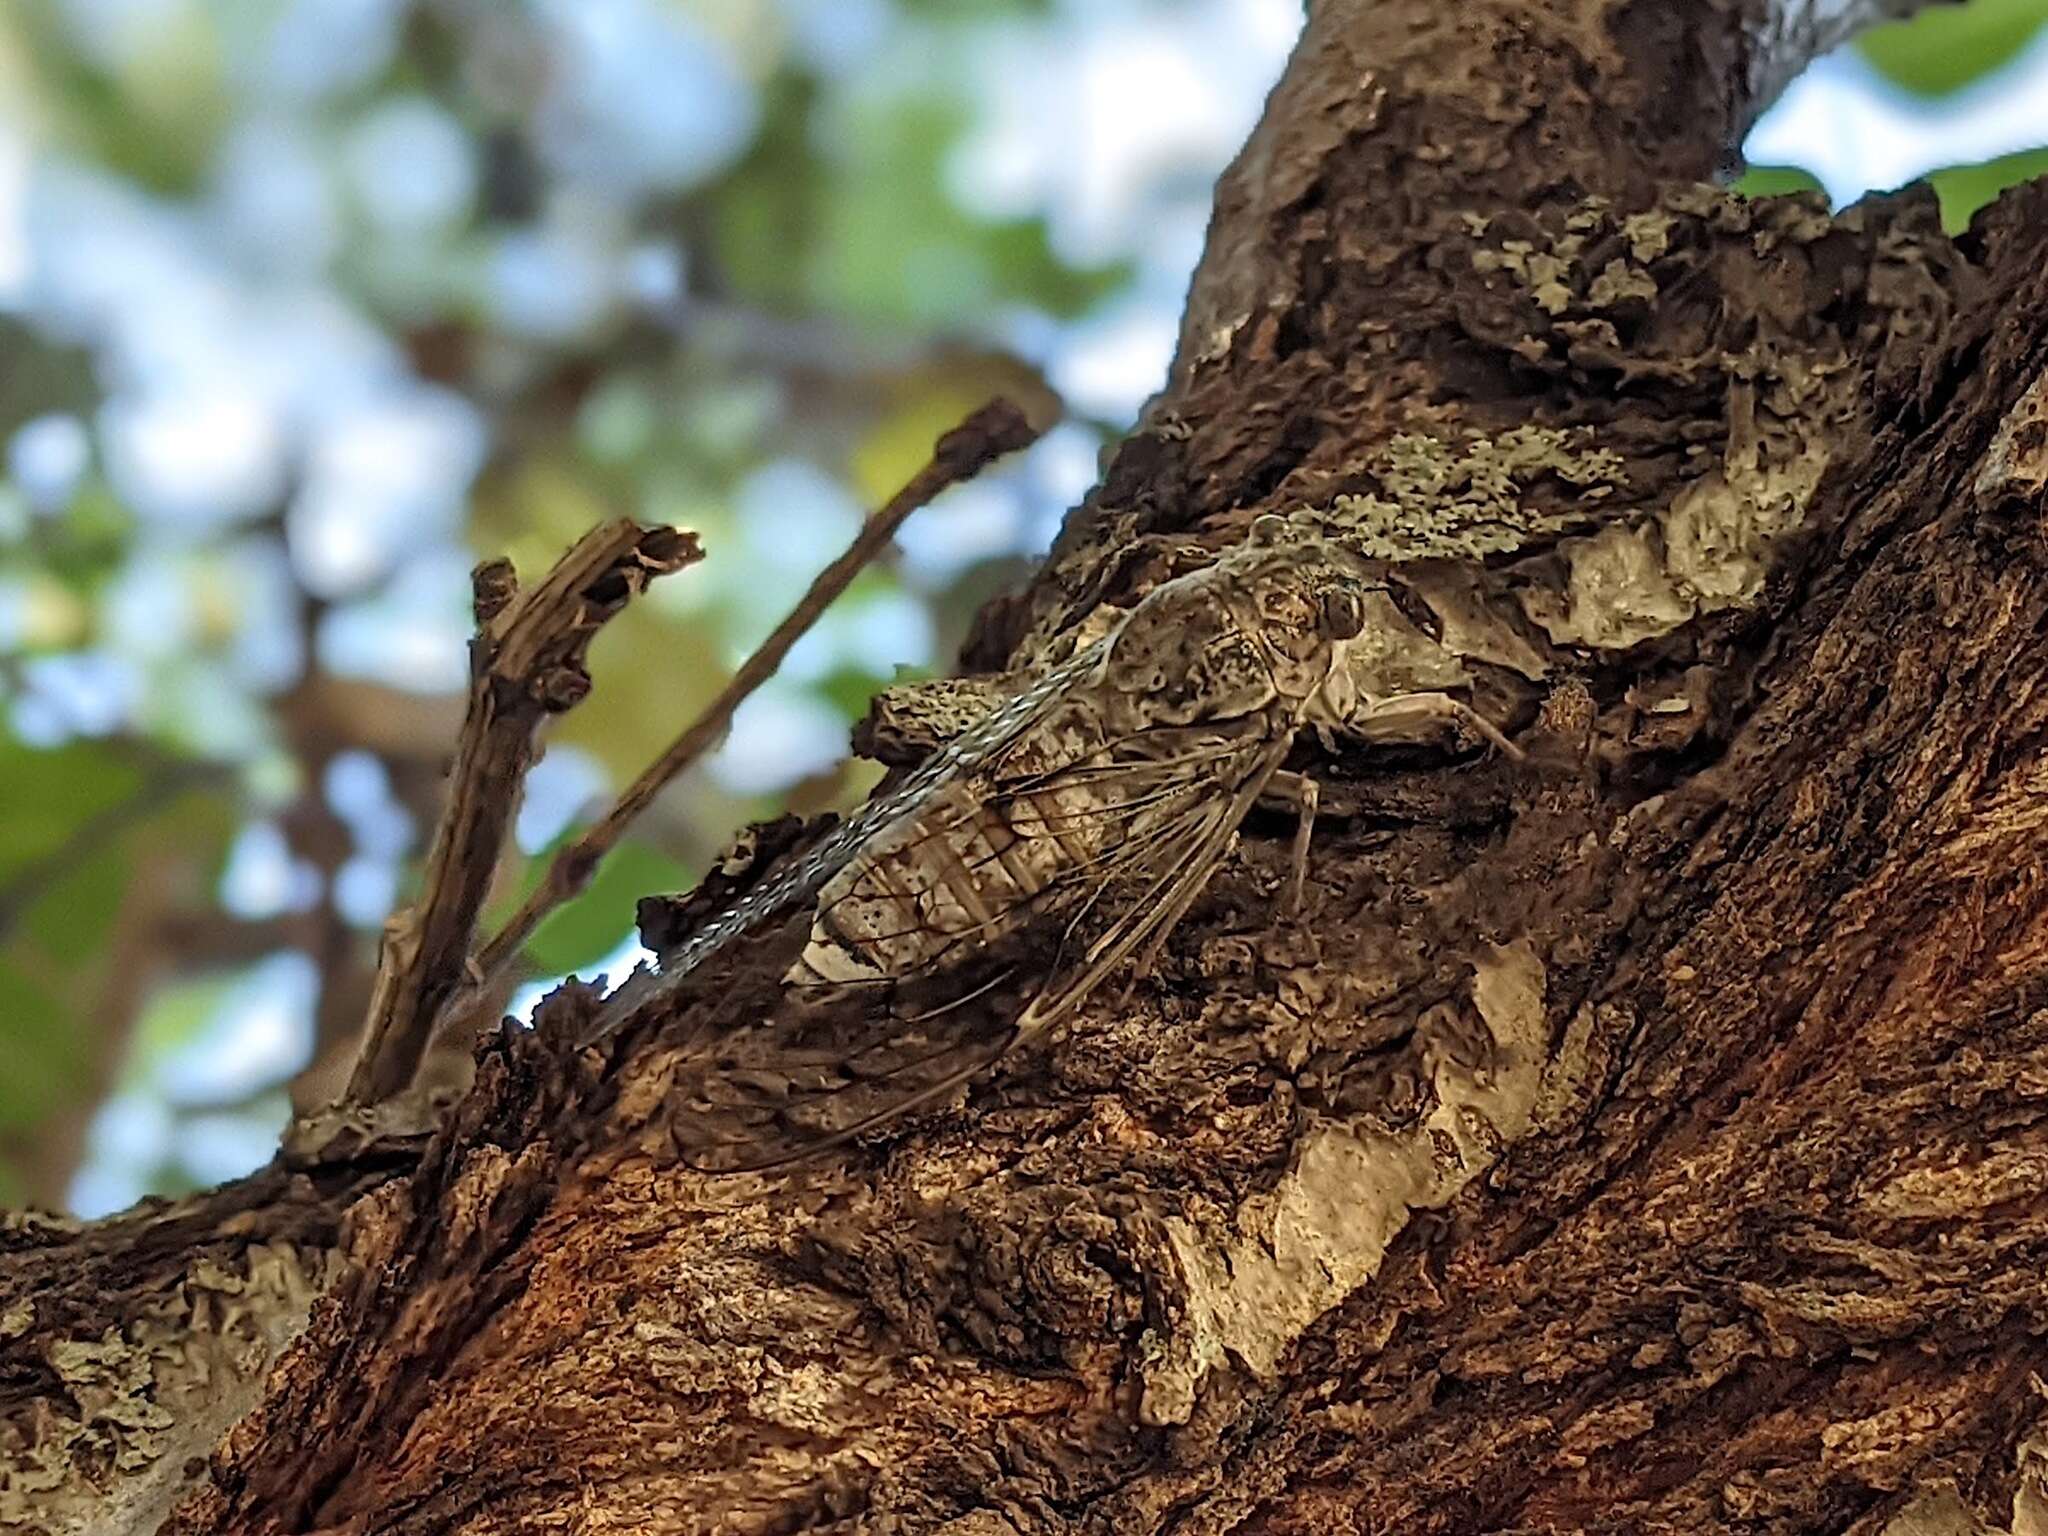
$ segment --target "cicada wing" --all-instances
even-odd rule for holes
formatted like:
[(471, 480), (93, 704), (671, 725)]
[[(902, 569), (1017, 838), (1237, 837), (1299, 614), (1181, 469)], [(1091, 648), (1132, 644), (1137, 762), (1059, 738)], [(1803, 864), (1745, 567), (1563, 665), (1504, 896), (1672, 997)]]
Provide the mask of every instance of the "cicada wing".
[(1099, 662), (1107, 640), (1088, 647), (940, 749), (891, 790), (870, 801), (789, 869), (740, 901), (728, 914), (713, 920), (664, 960), (663, 975), (680, 974), (771, 912), (812, 895), (866, 844), (891, 831), (921, 810), (939, 788), (1015, 742)]
[(944, 963), (951, 955), (972, 953), (1047, 914), (1069, 908), (1133, 861), (1199, 804), (1216, 798), (1219, 775), (1228, 783), (1246, 756), (1248, 743), (1211, 732), (1134, 732), (1051, 768), (1013, 764), (1000, 753), (974, 775), (949, 786), (918, 819), (880, 840), (824, 887), (813, 924), (826, 949), (842, 949), (852, 964), (818, 970), (825, 985), (843, 984), (856, 971), (887, 984), (912, 963), (921, 968)]
[(1157, 948), (1198, 900), (1228, 849), (1231, 838), (1286, 757), (1292, 742), (1284, 737), (1268, 743), (1246, 763), (1231, 794), (1207, 802), (1175, 829), (1154, 865), (1160, 872), (1148, 888), (1130, 901), (1116, 921), (1090, 945), (1081, 965), (1071, 976), (1058, 977), (1034, 998), (1016, 1024), (1019, 1040), (1039, 1034), (1081, 1005), (1103, 979), (1144, 944)]
[(696, 966), (774, 913), (816, 894), (862, 847), (917, 814), (939, 788), (1015, 742), (1099, 665), (1110, 641), (1106, 636), (1081, 650), (927, 758), (898, 785), (870, 801), (826, 837), (664, 954), (653, 983), (603, 1009), (581, 1044), (595, 1045), (640, 1009), (669, 992)]
[(719, 1061), (674, 1102), (672, 1124), (686, 1163), (708, 1172), (758, 1171), (820, 1153), (937, 1099), (995, 1062), (1015, 1039), (1015, 1021), (1029, 1000), (1015, 986), (1014, 968), (993, 964), (958, 967), (968, 975), (936, 974), (907, 979), (884, 995), (873, 989), (848, 989), (828, 1000), (787, 1004), (801, 1019), (770, 1019), (750, 1040), (730, 1042)]
[[(1209, 778), (1086, 870), (1065, 872), (1069, 900), (1045, 905), (990, 950), (963, 946), (882, 985), (842, 987), (836, 996), (806, 998), (792, 988), (785, 1021), (769, 1020), (747, 1056), (763, 1066), (747, 1071), (733, 1057), (713, 1072), (675, 1121), (686, 1161), (708, 1172), (760, 1171), (819, 1154), (944, 1098), (993, 1065), (1017, 1040), (1040, 1032), (1078, 1007), (1106, 975), (1146, 941), (1169, 932), (1203, 891), (1242, 818), (1286, 753), (1287, 743), (1262, 740), (1241, 745), (1225, 759), (1224, 792)], [(1098, 936), (1084, 945), (1081, 930), (1107, 915)], [(1049, 968), (1044, 959), (1050, 938), (1055, 953)]]

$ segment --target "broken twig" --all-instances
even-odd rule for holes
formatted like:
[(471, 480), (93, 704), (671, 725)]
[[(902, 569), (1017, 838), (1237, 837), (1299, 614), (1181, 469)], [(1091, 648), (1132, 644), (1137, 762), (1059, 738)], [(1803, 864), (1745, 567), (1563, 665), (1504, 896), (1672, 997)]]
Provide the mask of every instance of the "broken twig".
[(520, 594), (509, 562), (497, 559), (478, 566), (473, 576), (478, 633), (472, 641), (469, 698), (445, 804), (428, 858), (421, 901), (387, 921), (363, 1042), (343, 1102), (359, 1106), (379, 1104), (409, 1086), (426, 1051), (440, 1007), (463, 978), (476, 926), (544, 719), (579, 703), (591, 686), (584, 658), (594, 634), (653, 578), (684, 568), (703, 557), (695, 535), (664, 527), (645, 528), (623, 518), (595, 528), (576, 543), (537, 586)]
[(953, 485), (971, 478), (993, 460), (1033, 443), (1041, 433), (1012, 402), (998, 397), (938, 440), (931, 461), (865, 522), (848, 549), (822, 571), (790, 614), (736, 672), (725, 688), (589, 829), (555, 856), (546, 875), (502, 930), (483, 947), (473, 972), (477, 989), (487, 989), (502, 975), (543, 919), (553, 910), (582, 891), (628, 825), (679, 774), (722, 737), (738, 707), (774, 673), (788, 652), (827, 608), (890, 541), (907, 518)]

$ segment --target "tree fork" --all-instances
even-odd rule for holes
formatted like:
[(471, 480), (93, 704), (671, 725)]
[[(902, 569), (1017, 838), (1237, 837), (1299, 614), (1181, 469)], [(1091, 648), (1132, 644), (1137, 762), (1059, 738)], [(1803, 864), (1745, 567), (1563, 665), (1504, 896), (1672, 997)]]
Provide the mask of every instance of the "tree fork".
[(1705, 186), (1762, 102), (1816, 49), (1901, 6), (1320, 0), (1264, 121), (1224, 181), (1171, 378), (1027, 593), (986, 613), (968, 660), (993, 671), (1275, 512), (1336, 522), (1389, 559), (1533, 761), (1442, 766), (1329, 755), (1305, 917), (1275, 925), (1291, 827), (1260, 821), (1150, 980), (888, 1141), (783, 1178), (705, 1178), (677, 1162), (663, 1133), (664, 1083), (679, 1056), (769, 995), (799, 934), (764, 932), (594, 1053), (573, 1050), (598, 999), (573, 986), (483, 1048), (474, 1087), (435, 1136), (83, 1228), (21, 1219), (0, 1240), (0, 1443), (12, 1471), (0, 1517), (86, 1531), (112, 1507), (178, 1532), (851, 1531), (2047, 1531), (2048, 951), (2044, 492), (2048, 492), (2048, 193), (2013, 195), (1952, 246), (1921, 195), (1875, 200), (1835, 219), (1800, 199), (1748, 205)]

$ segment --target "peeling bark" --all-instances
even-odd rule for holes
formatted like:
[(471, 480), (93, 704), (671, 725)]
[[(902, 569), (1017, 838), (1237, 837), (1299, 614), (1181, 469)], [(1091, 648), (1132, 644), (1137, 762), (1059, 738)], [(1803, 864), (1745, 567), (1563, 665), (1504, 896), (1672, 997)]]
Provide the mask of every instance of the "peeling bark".
[[(707, 1040), (758, 1017), (805, 935), (801, 916), (744, 942), (586, 1052), (597, 997), (573, 986), (482, 1048), (474, 1087), (435, 1134), (76, 1232), (28, 1225), (0, 1239), (0, 1522), (36, 1528), (20, 1466), (61, 1478), (44, 1529), (95, 1530), (79, 1498), (176, 1467), (190, 1485), (169, 1532), (942, 1531), (958, 1536), (1051, 1532), (1662, 1531), (2048, 1532), (2048, 895), (2047, 656), (2048, 188), (2012, 196), (1954, 244), (1916, 193), (1830, 215), (1801, 198), (1747, 205), (1703, 183), (1799, 55), (1891, 6), (1322, 0), (1263, 123), (1225, 181), (1172, 377), (1027, 592), (985, 614), (961, 682), (885, 696), (860, 740), (885, 761), (912, 762), (1016, 667), (1240, 537), (1258, 513), (1338, 525), (1389, 564), (1393, 626), (1423, 635), (1530, 760), (1300, 748), (1324, 789), (1306, 918), (1277, 920), (1291, 828), (1262, 814), (1153, 972), (915, 1121), (778, 1176), (707, 1177), (674, 1155), (669, 1091)], [(253, 1282), (284, 1245), (301, 1276), (335, 1276), (264, 1385), (180, 1426), (133, 1423), (133, 1403), (176, 1388), (148, 1330), (172, 1297), (197, 1318), (200, 1262)], [(803, 833), (781, 824), (699, 896), (646, 911), (656, 946), (769, 869)]]

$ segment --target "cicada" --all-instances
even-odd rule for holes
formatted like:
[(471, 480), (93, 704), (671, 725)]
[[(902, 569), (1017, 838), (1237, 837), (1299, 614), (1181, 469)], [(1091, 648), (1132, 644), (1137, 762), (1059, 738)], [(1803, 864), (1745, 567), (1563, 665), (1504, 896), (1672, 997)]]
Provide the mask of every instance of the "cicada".
[(1314, 784), (1282, 769), (1303, 728), (1380, 740), (1423, 741), (1461, 718), (1504, 747), (1508, 743), (1453, 695), (1457, 663), (1405, 619), (1370, 565), (1334, 544), (1292, 536), (1280, 518), (1260, 518), (1247, 545), (1149, 592), (1105, 637), (1006, 702), (814, 850), (665, 956), (657, 993), (777, 910), (810, 900), (808, 935), (771, 1017), (722, 1040), (690, 1079), (678, 1117), (692, 1162), (726, 1171), (770, 1166), (861, 1133), (956, 1089), (1004, 1053), (1066, 1019), (1120, 966), (1140, 975), (1209, 882), (1248, 812), (1262, 799), (1281, 799), (1299, 813), (1288, 901), (1300, 902), (1315, 806)]

